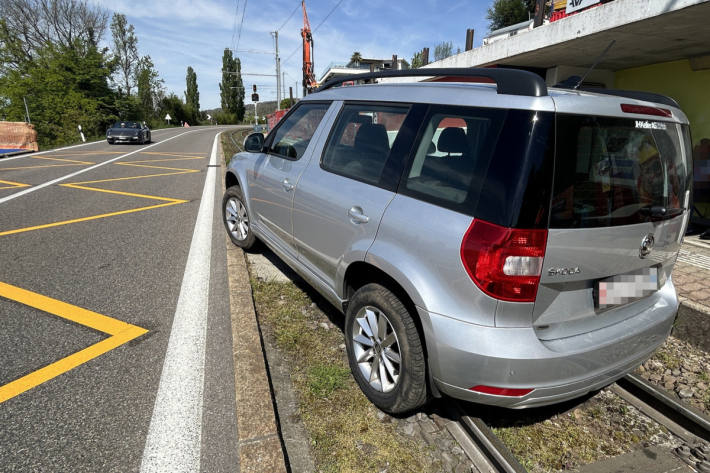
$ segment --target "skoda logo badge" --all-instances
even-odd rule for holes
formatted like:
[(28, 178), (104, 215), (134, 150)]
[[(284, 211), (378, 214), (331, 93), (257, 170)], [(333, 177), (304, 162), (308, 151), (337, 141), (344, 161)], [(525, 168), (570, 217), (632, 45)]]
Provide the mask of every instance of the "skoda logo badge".
[(647, 234), (643, 239), (639, 250), (639, 254), (640, 258), (644, 258), (650, 254), (653, 248), (655, 241), (653, 234)]

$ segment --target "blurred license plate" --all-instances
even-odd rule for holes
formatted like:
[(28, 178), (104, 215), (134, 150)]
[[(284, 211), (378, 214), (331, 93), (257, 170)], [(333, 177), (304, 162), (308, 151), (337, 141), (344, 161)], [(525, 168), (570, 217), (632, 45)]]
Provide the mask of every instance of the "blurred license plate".
[(651, 267), (630, 273), (614, 276), (598, 281), (595, 285), (594, 292), (595, 306), (600, 309), (605, 309), (629, 303), (645, 297), (654, 293), (659, 289), (658, 275), (658, 271), (657, 267)]

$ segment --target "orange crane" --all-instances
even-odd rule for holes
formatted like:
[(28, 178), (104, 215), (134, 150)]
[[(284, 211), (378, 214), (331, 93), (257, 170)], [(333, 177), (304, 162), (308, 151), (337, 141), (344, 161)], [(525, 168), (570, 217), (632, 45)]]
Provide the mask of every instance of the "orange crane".
[(304, 26), (301, 32), (303, 43), (303, 92), (304, 96), (308, 93), (312, 92), (318, 85), (313, 72), (313, 40), (310, 25), (306, 11), (305, 0), (302, 0), (303, 17), (304, 21)]

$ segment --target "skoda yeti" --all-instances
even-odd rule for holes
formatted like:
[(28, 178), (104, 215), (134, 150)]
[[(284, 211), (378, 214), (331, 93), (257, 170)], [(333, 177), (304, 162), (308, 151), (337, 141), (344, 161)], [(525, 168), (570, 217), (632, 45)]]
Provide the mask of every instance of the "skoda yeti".
[(672, 99), (654, 94), (599, 89), (593, 91), (548, 87), (541, 78), (529, 72), (498, 69), (443, 70), (429, 69), (378, 74), (383, 76), (409, 73), (485, 77), (490, 83), (450, 82), (382, 83), (333, 88), (330, 83), (300, 101), (266, 137), (254, 133), (245, 139), (245, 152), (234, 155), (227, 170), (222, 216), (231, 241), (246, 250), (261, 240), (345, 315), (346, 352), (353, 375), (368, 398), (385, 412), (396, 413), (418, 408), (431, 396), (447, 395), (474, 402), (517, 408), (556, 403), (604, 387), (639, 366), (668, 337), (679, 305), (671, 275), (688, 220), (692, 168), (688, 119)]

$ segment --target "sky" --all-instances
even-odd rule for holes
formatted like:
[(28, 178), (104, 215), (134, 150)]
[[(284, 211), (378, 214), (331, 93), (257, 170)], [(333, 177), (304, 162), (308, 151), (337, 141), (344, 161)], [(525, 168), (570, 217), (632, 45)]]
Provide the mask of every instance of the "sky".
[[(192, 66), (197, 75), (201, 110), (220, 107), (219, 83), (221, 79), (222, 57), (225, 47), (238, 51), (234, 54), (241, 60), (244, 85), (249, 88), (256, 83), (261, 101), (276, 100), (276, 77), (248, 76), (243, 73), (275, 75), (274, 41), (270, 32), (278, 30), (281, 70), (286, 72), (286, 97), (289, 85), (294, 88), (294, 95), (301, 97), (302, 55), (300, 30), (304, 24), (299, 0), (152, 0), (141, 2), (122, 0), (94, 0), (97, 4), (112, 12), (123, 13), (135, 27), (140, 55), (150, 55), (165, 84), (166, 89), (184, 98), (187, 66)], [(429, 47), (432, 61), (435, 45), (450, 40), (455, 48), (464, 48), (467, 27), (475, 29), (474, 46), (479, 46), (488, 30), (485, 12), (492, 0), (413, 0), (409, 1), (361, 0), (306, 0), (306, 8), (314, 38), (314, 72), (318, 80), (331, 62), (346, 64), (353, 52), (358, 50), (365, 58), (391, 58), (394, 53), (410, 62), (413, 55), (424, 47)], [(103, 39), (107, 46), (111, 38), (108, 30)], [(250, 103), (250, 90), (246, 91), (245, 102)]]

